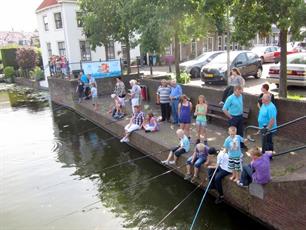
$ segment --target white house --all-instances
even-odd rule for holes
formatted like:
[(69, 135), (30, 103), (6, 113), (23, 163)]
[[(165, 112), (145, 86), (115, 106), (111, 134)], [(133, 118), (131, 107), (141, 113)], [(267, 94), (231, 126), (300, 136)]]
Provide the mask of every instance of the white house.
[[(77, 1), (78, 0), (43, 0), (43, 1), (36, 10), (40, 40), (43, 62), (45, 67), (48, 66), (49, 57), (52, 55), (64, 55), (69, 61), (71, 70), (76, 70), (80, 69), (80, 61), (94, 61), (105, 60), (105, 51), (104, 47), (97, 47), (96, 51), (92, 51), (82, 29), (82, 23), (78, 17), (79, 13), (78, 12), (79, 7)], [(115, 42), (109, 46), (109, 58), (115, 59), (120, 58), (119, 55), (124, 57), (125, 53), (125, 45)], [(131, 50), (131, 60), (136, 59), (137, 56), (140, 56), (140, 49), (138, 45), (137, 47)], [(45, 75), (48, 76), (50, 75), (49, 69), (50, 68), (45, 68)]]

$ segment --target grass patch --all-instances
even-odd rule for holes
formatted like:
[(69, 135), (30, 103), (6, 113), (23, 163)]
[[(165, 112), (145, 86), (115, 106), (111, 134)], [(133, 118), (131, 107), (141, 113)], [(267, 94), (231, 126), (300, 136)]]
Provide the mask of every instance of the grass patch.
[(295, 94), (289, 93), (288, 92), (287, 98), (293, 100), (301, 101), (305, 98), (301, 95)]

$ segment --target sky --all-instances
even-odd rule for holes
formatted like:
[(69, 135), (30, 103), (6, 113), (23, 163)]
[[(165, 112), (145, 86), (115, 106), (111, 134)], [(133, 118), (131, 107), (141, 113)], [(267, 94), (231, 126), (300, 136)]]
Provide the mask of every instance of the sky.
[(1, 11), (0, 16), (0, 31), (11, 31), (13, 27), (14, 31), (20, 31), (31, 32), (37, 29), (37, 24), (35, 10), (40, 4), (43, 0), (0, 0), (0, 7)]

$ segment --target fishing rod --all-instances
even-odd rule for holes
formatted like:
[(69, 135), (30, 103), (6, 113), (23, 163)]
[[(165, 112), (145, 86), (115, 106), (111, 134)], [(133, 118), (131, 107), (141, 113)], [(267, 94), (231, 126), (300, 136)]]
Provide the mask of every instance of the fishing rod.
[(153, 230), (155, 229), (169, 217), (183, 202), (184, 204), (184, 200), (185, 201), (199, 188), (200, 188), (200, 184), (193, 190), (181, 201), (166, 215), (154, 226), (153, 225)]
[(210, 180), (207, 186), (202, 198), (197, 210), (192, 222), (191, 226), (189, 230), (192, 230), (193, 229), (197, 218), (202, 205), (207, 194), (210, 186), (212, 182), (212, 180), (213, 180), (218, 168), (218, 165), (216, 165), (216, 167)]
[(142, 156), (129, 160), (119, 163), (112, 165), (108, 167), (102, 169), (102, 171), (105, 171), (113, 168), (118, 167), (125, 164), (132, 163), (139, 160), (149, 157), (154, 156), (167, 151), (170, 151), (170, 149), (166, 149), (166, 150), (159, 151), (154, 153)]

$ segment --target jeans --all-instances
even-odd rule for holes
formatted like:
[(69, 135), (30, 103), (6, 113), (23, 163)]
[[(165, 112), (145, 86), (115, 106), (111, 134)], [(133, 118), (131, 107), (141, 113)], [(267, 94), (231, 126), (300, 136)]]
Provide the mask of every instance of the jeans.
[(272, 151), (274, 150), (273, 141), (273, 133), (271, 133), (265, 136), (262, 136), (262, 153), (266, 152), (267, 151)]
[[(214, 188), (218, 191), (219, 195), (219, 196), (223, 196), (222, 179), (226, 176), (230, 174), (232, 174), (231, 173), (225, 170), (224, 170), (219, 166), (215, 174), (215, 176), (212, 182), (212, 188)], [(208, 171), (209, 180), (212, 176), (215, 169), (209, 168)]]
[(239, 136), (243, 137), (243, 116), (241, 115), (237, 115), (239, 116), (232, 116), (232, 120), (231, 118), (228, 122), (229, 127), (230, 126), (235, 126), (237, 129), (237, 135), (241, 135)]
[(244, 186), (248, 186), (252, 181), (252, 177), (253, 169), (252, 170), (251, 165), (243, 165), (243, 169), (241, 175), (240, 181)]
[(206, 158), (204, 157), (196, 157), (196, 158), (193, 164), (192, 164), (191, 160), (192, 161), (193, 156), (190, 156), (187, 160), (187, 164), (192, 165), (194, 165), (195, 168), (200, 168), (202, 164), (206, 161)]
[(178, 99), (176, 100), (172, 100), (171, 103), (171, 108), (173, 123), (177, 124), (178, 122), (178, 107), (179, 101)]
[(170, 113), (171, 109), (170, 107), (170, 103), (161, 103), (160, 105), (161, 109), (162, 119), (163, 121), (168, 120), (170, 120)]

